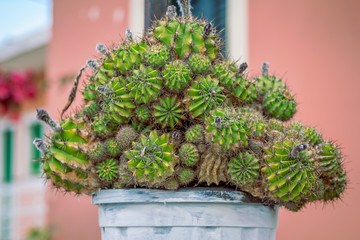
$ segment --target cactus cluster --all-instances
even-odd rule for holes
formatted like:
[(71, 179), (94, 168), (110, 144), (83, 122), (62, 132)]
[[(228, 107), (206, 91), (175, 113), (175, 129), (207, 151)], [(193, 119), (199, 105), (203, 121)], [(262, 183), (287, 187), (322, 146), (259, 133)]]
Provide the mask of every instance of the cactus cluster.
[[(90, 73), (83, 90), (84, 106), (74, 113), (64, 118), (58, 125), (45, 110), (38, 109), (38, 119), (51, 126), (52, 133), (47, 136), (47, 140), (35, 139), (34, 143), (41, 153), (44, 173), (55, 187), (80, 194), (90, 194), (98, 189), (143, 187), (175, 190), (182, 186), (228, 186), (247, 192), (264, 203), (282, 205), (295, 212), (309, 202), (321, 200), (328, 201), (339, 198), (346, 186), (346, 177), (339, 148), (333, 143), (325, 140), (315, 128), (303, 126), (300, 122), (283, 123), (292, 118), (296, 111), (296, 101), (282, 79), (269, 74), (269, 66), (264, 62), (261, 75), (251, 78), (246, 75), (247, 63), (239, 65), (226, 59), (220, 52), (221, 41), (211, 23), (191, 16), (189, 9), (181, 9), (184, 15), (178, 17), (172, 5), (164, 18), (155, 21), (150, 29), (138, 39), (127, 29), (126, 39), (112, 48), (99, 43), (96, 48), (100, 54), (99, 58), (86, 61)], [(69, 101), (63, 112), (70, 106), (78, 85), (77, 81), (69, 97)]]

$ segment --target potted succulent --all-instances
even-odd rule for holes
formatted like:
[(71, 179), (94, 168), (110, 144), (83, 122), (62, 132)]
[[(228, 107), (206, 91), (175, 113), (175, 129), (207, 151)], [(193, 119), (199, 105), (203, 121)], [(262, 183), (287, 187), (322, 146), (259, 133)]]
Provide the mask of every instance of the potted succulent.
[[(268, 73), (268, 63), (262, 65), (262, 75), (251, 79), (246, 76), (247, 63), (239, 65), (230, 61), (220, 53), (221, 42), (211, 23), (191, 16), (190, 1), (180, 1), (182, 16), (177, 16), (175, 6), (169, 6), (165, 17), (154, 22), (148, 32), (138, 40), (127, 29), (126, 39), (111, 49), (102, 44), (96, 46), (101, 58), (88, 60), (77, 76), (67, 104), (61, 115), (62, 121), (58, 125), (44, 109), (37, 109), (37, 118), (50, 126), (53, 131), (47, 141), (35, 138), (34, 143), (43, 154), (41, 159), (45, 175), (55, 187), (72, 193), (93, 195), (93, 204), (99, 205), (100, 223), (103, 239), (114, 239), (123, 236), (133, 239), (182, 239), (186, 237), (194, 238), (249, 239), (274, 239), (277, 222), (277, 207), (283, 206), (291, 211), (297, 211), (308, 203), (318, 201), (332, 201), (340, 197), (346, 185), (346, 177), (339, 148), (332, 142), (325, 140), (315, 128), (305, 126), (295, 121), (285, 124), (296, 113), (296, 103), (291, 93), (281, 79)], [(93, 73), (88, 79), (82, 92), (85, 105), (75, 113), (63, 119), (63, 115), (75, 97), (82, 72), (89, 67)]]

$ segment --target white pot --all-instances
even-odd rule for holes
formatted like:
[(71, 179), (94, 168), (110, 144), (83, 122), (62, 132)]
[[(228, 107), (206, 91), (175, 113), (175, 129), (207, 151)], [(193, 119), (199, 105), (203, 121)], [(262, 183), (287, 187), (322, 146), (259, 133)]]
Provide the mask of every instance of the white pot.
[(220, 239), (229, 240), (237, 239), (250, 240), (274, 240), (278, 216), (278, 207), (272, 208), (256, 203), (244, 202), (245, 197), (241, 192), (220, 188), (191, 188), (174, 191), (143, 189), (129, 189), (101, 190), (95, 193), (92, 199), (92, 204), (99, 206), (99, 224), (101, 228), (102, 240), (133, 239), (145, 240), (156, 239), (172, 240), (183, 239), (189, 240), (196, 239), (216, 240)]

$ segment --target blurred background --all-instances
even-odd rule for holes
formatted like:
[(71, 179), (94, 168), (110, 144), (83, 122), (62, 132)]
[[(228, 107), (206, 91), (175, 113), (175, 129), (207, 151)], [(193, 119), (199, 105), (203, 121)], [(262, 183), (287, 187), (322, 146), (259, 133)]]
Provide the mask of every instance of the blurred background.
[[(51, 235), (54, 240), (91, 239), (100, 239), (100, 229), (98, 225), (97, 207), (91, 205), (91, 197), (73, 197), (51, 189), (41, 177), (40, 163), (32, 160), (40, 157), (32, 145), (32, 139), (42, 136), (47, 129), (35, 119), (35, 107), (46, 108), (55, 119), (66, 102), (74, 77), (87, 60), (96, 55), (95, 45), (100, 42), (110, 45), (122, 39), (127, 27), (136, 33), (142, 33), (155, 17), (164, 16), (167, 5), (176, 2), (169, 0), (58, 0), (0, 0), (0, 236), (1, 240), (24, 239), (28, 236)], [(360, 162), (357, 157), (359, 144), (360, 94), (359, 64), (360, 60), (360, 0), (305, 0), (299, 1), (277, 0), (192, 0), (193, 14), (213, 21), (219, 30), (225, 28), (221, 35), (225, 42), (224, 51), (235, 60), (247, 61), (249, 65), (249, 77), (260, 73), (260, 66), (265, 61), (270, 62), (270, 73), (280, 75), (296, 95), (299, 110), (294, 119), (318, 128), (327, 139), (335, 140), (341, 147), (346, 160), (349, 181), (348, 188), (341, 200), (328, 205), (314, 204), (298, 213), (280, 210), (277, 240), (294, 239), (359, 239), (360, 227), (358, 218), (360, 214)], [(74, 106), (82, 104), (79, 96)]]

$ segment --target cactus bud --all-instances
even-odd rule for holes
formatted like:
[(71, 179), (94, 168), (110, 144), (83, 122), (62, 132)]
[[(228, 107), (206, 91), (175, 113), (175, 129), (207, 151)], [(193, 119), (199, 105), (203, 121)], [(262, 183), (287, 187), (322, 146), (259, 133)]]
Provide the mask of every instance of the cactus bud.
[(88, 66), (92, 69), (93, 72), (96, 72), (99, 67), (99, 65), (95, 59), (88, 59), (90, 60), (86, 60), (88, 61), (86, 62)]
[(35, 138), (33, 142), (33, 143), (38, 150), (43, 154), (45, 154), (47, 152), (48, 148), (48, 147), (44, 140), (37, 138)]
[(108, 55), (110, 53), (108, 49), (104, 44), (100, 43), (99, 42), (96, 46), (96, 50), (100, 53), (104, 55)]
[(243, 63), (239, 66), (238, 73), (241, 74), (248, 68), (248, 64), (245, 62)]
[(221, 118), (218, 116), (216, 116), (214, 120), (214, 121), (216, 128), (221, 128)]
[(296, 145), (292, 150), (290, 154), (291, 157), (297, 157), (300, 152), (307, 149), (310, 146), (306, 143), (303, 143)]
[(42, 109), (36, 108), (37, 114), (37, 116), (36, 116), (38, 120), (42, 121), (48, 125), (54, 130), (52, 131), (60, 131), (62, 130), (61, 126), (57, 123), (51, 118), (46, 110)]
[(179, 3), (181, 14), (182, 12), (182, 17), (186, 18), (188, 17), (192, 17), (191, 10), (191, 5), (190, 0), (178, 0), (178, 5)]
[(204, 29), (203, 38), (206, 39), (208, 38), (212, 31), (212, 27), (213, 27), (211, 23), (207, 23), (204, 27)]
[(176, 18), (177, 17), (176, 6), (172, 5), (168, 6), (167, 9), (166, 16), (170, 19)]
[(263, 77), (264, 76), (268, 76), (269, 67), (269, 63), (268, 62), (264, 62), (261, 68), (262, 72)]
[(133, 34), (131, 30), (130, 29), (126, 29), (125, 34), (126, 39), (130, 41), (133, 41)]

